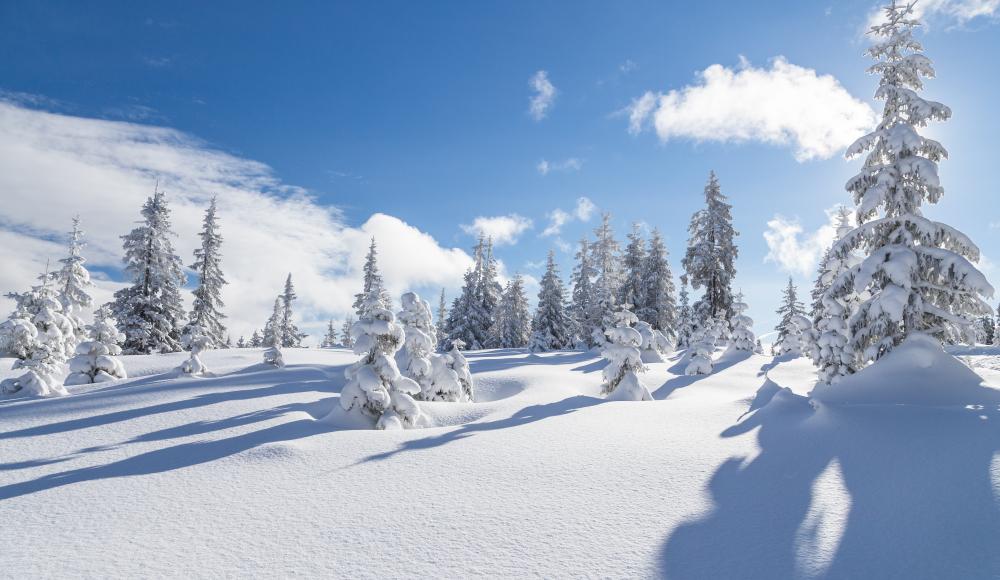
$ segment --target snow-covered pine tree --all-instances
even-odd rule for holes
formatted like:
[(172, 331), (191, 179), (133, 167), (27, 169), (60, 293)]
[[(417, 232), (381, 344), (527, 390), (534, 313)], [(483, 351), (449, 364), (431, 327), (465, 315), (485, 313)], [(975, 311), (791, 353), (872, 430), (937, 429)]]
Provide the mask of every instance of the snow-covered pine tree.
[[(857, 370), (859, 363), (850, 342), (849, 321), (860, 302), (860, 297), (852, 291), (830, 291), (837, 280), (860, 262), (853, 253), (837, 254), (831, 250), (826, 253), (821, 261), (817, 278), (812, 295), (813, 299), (812, 320), (813, 330), (809, 342), (809, 354), (818, 369), (819, 380), (824, 383), (830, 383)], [(842, 239), (851, 232), (850, 213), (844, 206), (838, 209), (837, 241)]]
[(63, 384), (67, 386), (95, 383), (127, 378), (127, 374), (122, 363), (117, 357), (121, 352), (120, 343), (125, 337), (117, 328), (111, 318), (110, 310), (106, 305), (95, 310), (93, 323), (87, 326), (88, 339), (77, 345), (75, 355), (69, 362), (70, 373)]
[(454, 300), (449, 315), (447, 325), (448, 334), (441, 349), (449, 348), (456, 340), (461, 340), (464, 346), (471, 349), (481, 349), (489, 344), (489, 331), (492, 324), (493, 312), (498, 302), (500, 289), (496, 277), (496, 262), (492, 255), (492, 241), (481, 235), (474, 249), (475, 266), (465, 273), (463, 286), (460, 296)]
[(391, 298), (385, 288), (383, 279), (377, 263), (378, 252), (375, 238), (372, 237), (363, 268), (363, 284), (362, 291), (355, 295), (353, 306), (356, 314), (360, 318), (365, 315), (364, 309), (368, 301), (369, 295), (373, 293), (378, 299), (377, 303), (380, 309), (391, 309)]
[(718, 317), (711, 317), (703, 322), (693, 333), (690, 346), (691, 354), (689, 362), (685, 370), (685, 375), (694, 375), (711, 374), (713, 367), (713, 359), (715, 350), (722, 332), (723, 320)]
[(281, 328), (283, 339), (281, 347), (300, 347), (302, 340), (307, 334), (301, 333), (293, 321), (292, 306), (293, 301), (297, 298), (292, 280), (291, 272), (286, 279), (283, 292), (281, 296), (283, 309), (282, 310)]
[(430, 394), (432, 377), (431, 358), (434, 349), (436, 332), (429, 303), (419, 297), (416, 293), (409, 292), (402, 295), (401, 300), (402, 309), (397, 315), (399, 323), (404, 327), (404, 342), (395, 356), (396, 363), (402, 375), (411, 379), (417, 383), (421, 390), (413, 396), (419, 398)]
[(622, 259), (621, 281), (617, 295), (618, 304), (631, 305), (631, 310), (637, 313), (646, 308), (646, 298), (644, 292), (644, 280), (645, 276), (644, 267), (647, 260), (645, 242), (642, 236), (640, 223), (634, 223), (631, 231), (628, 235), (628, 241)]
[(812, 329), (811, 324), (808, 318), (801, 314), (795, 314), (789, 318), (787, 323), (783, 330), (782, 336), (776, 344), (775, 352), (779, 355), (790, 355), (794, 357), (803, 356), (811, 346), (809, 336)]
[(520, 348), (528, 346), (531, 336), (531, 316), (528, 306), (528, 299), (524, 289), (523, 277), (519, 274), (515, 274), (514, 278), (509, 280), (502, 294), (500, 303), (497, 308), (493, 326), (491, 330), (491, 344), (496, 348)]
[(356, 411), (374, 420), (376, 429), (397, 429), (421, 427), (428, 423), (413, 395), (420, 393), (420, 387), (415, 381), (401, 375), (394, 359), (395, 354), (404, 343), (404, 331), (389, 310), (383, 307), (384, 302), (377, 286), (373, 285), (359, 311), (364, 313), (352, 327), (351, 333), (355, 341), (354, 352), (362, 357), (359, 361), (347, 368), (345, 374), (347, 381), (341, 392), (340, 403), (345, 412)]
[(429, 401), (474, 402), (474, 387), (473, 380), (468, 363), (461, 351), (464, 346), (457, 340), (446, 352), (432, 356), (432, 381), (431, 392), (423, 394), (423, 399)]
[(678, 339), (677, 318), (677, 309), (673, 277), (668, 260), (668, 254), (660, 231), (654, 228), (648, 244), (648, 248), (643, 265), (642, 291), (643, 305), (635, 311), (638, 318), (649, 323), (669, 339), (674, 340)]
[(704, 288), (704, 296), (693, 306), (697, 324), (716, 315), (727, 321), (732, 315), (732, 294), (731, 283), (735, 275), (735, 261), (739, 253), (733, 239), (739, 234), (732, 227), (731, 205), (726, 202), (727, 197), (721, 193), (720, 185), (713, 170), (704, 189), (705, 207), (693, 214), (689, 228), (689, 243), (683, 262), (687, 280), (694, 289)]
[(493, 237), (488, 237), (484, 248), (482, 272), (478, 290), (478, 294), (484, 319), (482, 324), (483, 342), (485, 347), (488, 343), (490, 333), (501, 298), (503, 289), (498, 279), (498, 263), (493, 253)]
[(592, 265), (590, 245), (586, 238), (582, 237), (580, 241), (580, 246), (575, 256), (576, 262), (571, 278), (572, 288), (572, 302), (570, 308), (571, 317), (574, 323), (574, 331), (578, 341), (583, 343), (589, 348), (598, 344), (594, 339), (595, 331), (602, 332), (601, 317), (594, 318), (599, 314), (596, 304), (594, 281), (596, 274)]
[(616, 312), (616, 300), (621, 282), (621, 252), (619, 243), (615, 239), (611, 224), (611, 214), (603, 213), (601, 225), (594, 230), (596, 240), (591, 244), (591, 263), (595, 273), (593, 311), (590, 317), (596, 324), (595, 331), (591, 341), (595, 344), (603, 344), (606, 340), (605, 329), (613, 326)]
[[(202, 229), (199, 235), (202, 244), (194, 250), (195, 261), (190, 267), (198, 276), (198, 285), (193, 291), (194, 298), (188, 324), (183, 333), (193, 336), (207, 335), (210, 349), (225, 345), (226, 328), (223, 323), (225, 316), (221, 311), (224, 304), (221, 297), (222, 287), (227, 283), (221, 269), (221, 248), (222, 238), (218, 231), (217, 208), (216, 199), (213, 197), (204, 215)], [(200, 327), (197, 332), (190, 332), (193, 326)]]
[(679, 296), (679, 302), (677, 320), (677, 347), (683, 349), (691, 346), (695, 328), (694, 313), (689, 301), (688, 285), (684, 279)]
[(753, 320), (744, 313), (749, 309), (748, 305), (744, 302), (742, 292), (738, 292), (735, 297), (732, 308), (735, 313), (730, 321), (730, 325), (732, 329), (730, 340), (730, 349), (748, 352), (754, 352), (756, 348), (756, 338), (752, 329)]
[(917, 94), (923, 87), (922, 77), (933, 78), (935, 71), (912, 32), (919, 22), (914, 16), (913, 3), (901, 4), (894, 2), (885, 8), (885, 21), (870, 28), (876, 40), (866, 53), (876, 61), (868, 71), (881, 77), (875, 96), (885, 102), (880, 123), (873, 132), (863, 136), (846, 150), (849, 158), (868, 152), (862, 171), (845, 184), (857, 205), (858, 226), (835, 246), (834, 253), (842, 257), (859, 248), (866, 259), (834, 283), (839, 292), (869, 292), (851, 319), (851, 345), (863, 362), (875, 361), (913, 335), (931, 335), (939, 341), (967, 330), (975, 318), (993, 311), (982, 299), (993, 296), (993, 288), (972, 262), (980, 260), (979, 248), (964, 234), (947, 225), (923, 217), (920, 207), (924, 202), (937, 204), (944, 191), (938, 178), (937, 163), (948, 154), (939, 142), (921, 136), (917, 130), (933, 120), (944, 121), (952, 115), (950, 109), (941, 103), (926, 100)]
[(241, 335), (238, 339), (236, 343), (236, 348), (245, 348), (249, 345), (248, 344), (245, 338)]
[[(776, 312), (780, 318), (778, 324), (775, 328), (778, 334), (774, 344), (781, 345), (787, 333), (795, 330), (798, 326), (792, 322), (798, 316), (805, 316), (804, 307), (797, 297), (797, 289), (790, 276), (787, 285), (783, 291), (782, 302)], [(780, 345), (778, 353), (781, 354)]]
[(142, 223), (123, 238), (125, 272), (131, 279), (131, 285), (116, 292), (112, 308), (112, 313), (125, 337), (123, 349), (126, 354), (147, 354), (155, 352), (174, 352), (181, 349), (180, 336), (185, 316), (180, 291), (186, 281), (181, 260), (175, 253), (171, 239), (175, 235), (171, 229), (169, 208), (163, 192), (156, 191), (146, 201), (141, 212), (143, 217)]
[(328, 327), (320, 345), (321, 348), (335, 348), (338, 344), (338, 339), (332, 318), (328, 322)]
[(445, 328), (447, 321), (447, 310), (445, 298), (445, 289), (442, 287), (439, 297), (437, 312), (437, 320), (436, 329), (435, 344), (440, 345), (445, 340), (447, 333)]
[(43, 282), (27, 293), (7, 295), (15, 300), (17, 306), (8, 323), (10, 327), (9, 332), (14, 339), (15, 354), (19, 357), (12, 366), (14, 370), (25, 369), (24, 375), (0, 381), (0, 393), (7, 395), (16, 395), (42, 397), (68, 395), (60, 379), (63, 364), (66, 359), (68, 346), (75, 343), (74, 329), (71, 321), (62, 312), (62, 304), (53, 290), (48, 287), (51, 276), (47, 273), (40, 278)]
[(185, 334), (182, 337), (182, 346), (190, 352), (189, 358), (180, 365), (176, 370), (181, 373), (196, 376), (201, 376), (209, 372), (206, 364), (201, 360), (200, 356), (202, 352), (215, 347), (208, 330), (196, 324), (194, 325), (187, 325)]
[(641, 359), (643, 363), (655, 363), (664, 362), (663, 355), (669, 352), (672, 347), (670, 340), (661, 332), (653, 328), (651, 324), (644, 321), (640, 320), (635, 324), (635, 328), (639, 333), (642, 339), (640, 347)]
[(538, 301), (532, 324), (532, 333), (529, 347), (532, 352), (538, 352), (572, 348), (572, 331), (573, 325), (566, 309), (564, 289), (556, 264), (554, 251), (550, 250), (547, 259), (546, 271), (541, 280)]
[(353, 348), (354, 342), (350, 330), (355, 321), (353, 316), (348, 315), (343, 324), (341, 330), (341, 342), (343, 347), (348, 348)]
[(280, 368), (285, 366), (281, 349), (284, 342), (283, 329), (282, 325), (284, 309), (284, 303), (282, 297), (278, 296), (275, 300), (271, 317), (269, 319), (265, 328), (264, 335), (262, 342), (265, 349), (263, 355), (263, 363), (271, 365)]
[(460, 295), (454, 299), (448, 314), (446, 326), (448, 335), (439, 348), (443, 350), (450, 347), (455, 341), (461, 341), (463, 347), (468, 346), (474, 349), (482, 348), (481, 338), (477, 333), (480, 327), (478, 323), (483, 318), (472, 313), (480, 313), (480, 305), (476, 297), (477, 279), (477, 270), (473, 268), (466, 271), (464, 275), (464, 283)]
[(615, 315), (614, 325), (606, 329), (607, 340), (602, 348), (601, 354), (603, 358), (609, 361), (603, 370), (602, 394), (606, 395), (609, 400), (630, 401), (649, 401), (653, 399), (647, 387), (640, 380), (637, 374), (646, 370), (641, 358), (640, 347), (642, 343), (640, 332), (633, 327), (638, 321), (637, 317), (628, 309), (628, 305), (622, 305)]
[(56, 274), (57, 286), (63, 313), (72, 323), (74, 331), (72, 339), (73, 347), (87, 338), (87, 331), (80, 315), (84, 309), (91, 307), (93, 300), (87, 291), (94, 285), (85, 266), (85, 260), (81, 254), (81, 249), (85, 245), (82, 239), (84, 232), (79, 228), (80, 220), (78, 216), (73, 218), (67, 257), (60, 260), (62, 267)]
[(264, 345), (264, 341), (261, 330), (255, 329), (248, 343), (250, 347), (254, 348), (258, 348)]

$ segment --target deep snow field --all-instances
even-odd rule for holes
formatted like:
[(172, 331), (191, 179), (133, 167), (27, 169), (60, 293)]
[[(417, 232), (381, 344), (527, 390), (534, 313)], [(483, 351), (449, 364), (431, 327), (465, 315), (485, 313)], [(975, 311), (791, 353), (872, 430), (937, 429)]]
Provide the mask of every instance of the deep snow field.
[[(804, 396), (816, 379), (810, 362), (753, 355), (722, 359), (710, 377), (683, 377), (683, 356), (652, 365), (643, 377), (656, 402), (607, 402), (598, 397), (602, 361), (596, 354), (571, 351), (532, 355), (516, 350), (469, 352), (479, 403), (422, 403), (439, 427), (401, 432), (359, 430), (345, 417), (321, 420), (337, 403), (345, 366), (357, 358), (345, 350), (285, 349), (286, 369), (264, 368), (259, 349), (212, 351), (203, 356), (216, 378), (178, 378), (170, 372), (186, 354), (123, 357), (130, 380), (73, 388), (71, 397), (0, 402), (0, 576), (8, 578), (54, 577), (333, 577), (356, 578), (580, 577), (759, 578), (1000, 578), (1000, 390), (975, 386), (961, 401), (931, 405), (821, 405), (815, 410)], [(1000, 387), (1000, 349), (981, 347), (954, 350), (989, 385)]]

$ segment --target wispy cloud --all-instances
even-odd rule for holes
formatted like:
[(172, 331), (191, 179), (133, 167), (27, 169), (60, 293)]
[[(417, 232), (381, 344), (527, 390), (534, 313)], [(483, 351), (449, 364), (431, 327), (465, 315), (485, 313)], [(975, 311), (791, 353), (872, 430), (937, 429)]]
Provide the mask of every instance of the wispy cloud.
[(581, 197), (577, 199), (576, 204), (572, 211), (567, 211), (557, 208), (548, 214), (549, 222), (548, 226), (539, 234), (543, 237), (558, 236), (561, 232), (564, 225), (575, 220), (586, 222), (590, 220), (597, 208), (595, 204), (587, 197)]
[(764, 262), (773, 262), (786, 272), (808, 276), (813, 275), (823, 254), (836, 238), (837, 206), (826, 210), (827, 222), (816, 230), (807, 233), (797, 219), (791, 219), (776, 214), (773, 219), (767, 222), (768, 229), (763, 234), (769, 250)]
[(619, 65), (619, 71), (623, 74), (627, 74), (632, 72), (638, 69), (639, 65), (631, 59), (626, 59), (626, 61)]
[(564, 172), (579, 171), (582, 167), (583, 161), (575, 157), (571, 157), (561, 161), (550, 161), (543, 158), (536, 166), (537, 171), (543, 176), (553, 172)]
[[(921, 0), (914, 5), (914, 15), (930, 23), (941, 22), (948, 26), (962, 26), (974, 20), (985, 20), (996, 21), (1000, 12), (1000, 0)], [(883, 9), (879, 6), (872, 9), (866, 24), (865, 33), (872, 26), (884, 22), (885, 17)]]
[(484, 235), (492, 238), (495, 245), (510, 245), (515, 244), (522, 233), (534, 226), (531, 219), (515, 214), (510, 214), (505, 216), (479, 217), (475, 218), (472, 224), (460, 224), (461, 229), (471, 235)]
[(636, 134), (650, 124), (663, 142), (676, 138), (686, 138), (698, 141), (739, 142), (754, 141), (779, 145), (792, 145), (797, 161), (831, 157), (873, 126), (876, 116), (870, 106), (849, 94), (836, 78), (788, 62), (781, 56), (771, 62), (770, 68), (755, 68), (741, 57), (741, 66), (735, 70), (716, 63), (699, 73), (697, 83), (664, 94), (648, 92), (638, 98), (625, 110), (629, 118), (629, 131)]
[[(0, 102), (0, 190), (5, 194), (0, 230), (0, 291), (21, 290), (34, 283), (46, 260), (62, 258), (65, 250), (62, 240), (73, 216), (79, 213), (88, 236), (85, 254), (89, 265), (116, 273), (121, 266), (121, 236), (135, 225), (142, 204), (157, 178), (171, 205), (177, 250), (186, 264), (191, 262), (205, 207), (212, 196), (218, 196), (226, 277), (230, 282), (223, 293), (230, 329), (236, 337), (262, 325), (287, 273), (292, 271), (299, 297), (295, 315), (305, 331), (319, 332), (329, 317), (341, 318), (350, 312), (354, 294), (360, 288), (362, 265), (370, 236), (378, 239), (380, 266), (391, 293), (396, 297), (405, 290), (436, 291), (442, 287), (456, 289), (472, 260), (463, 249), (442, 247), (433, 237), (396, 217), (377, 213), (356, 228), (346, 225), (338, 208), (320, 204), (304, 189), (282, 183), (265, 164), (224, 153), (189, 135), (172, 129), (72, 116), (31, 109), (8, 100)], [(97, 302), (106, 301), (121, 284), (97, 275)]]
[(539, 70), (530, 79), (529, 84), (533, 92), (529, 100), (529, 113), (535, 121), (540, 121), (545, 118), (553, 105), (557, 94), (556, 88), (549, 80), (547, 71), (543, 70)]

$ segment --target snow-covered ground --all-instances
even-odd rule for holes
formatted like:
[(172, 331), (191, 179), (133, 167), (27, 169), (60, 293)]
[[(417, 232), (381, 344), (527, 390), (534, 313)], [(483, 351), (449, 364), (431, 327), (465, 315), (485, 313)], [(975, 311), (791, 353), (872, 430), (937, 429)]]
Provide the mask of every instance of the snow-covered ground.
[[(480, 403), (423, 403), (438, 427), (400, 432), (349, 429), (346, 420), (318, 420), (336, 406), (345, 366), (356, 358), (344, 350), (285, 349), (286, 369), (263, 368), (259, 349), (208, 352), (203, 358), (216, 378), (178, 378), (170, 372), (186, 354), (122, 357), (132, 379), (73, 389), (70, 398), (0, 401), (0, 577), (467, 577), (874, 578), (1000, 578), (1000, 390), (981, 387), (964, 406), (810, 406), (805, 397), (816, 376), (808, 361), (744, 355), (719, 361), (712, 376), (683, 376), (684, 360), (653, 364), (644, 376), (655, 402), (608, 402), (598, 398), (602, 361), (594, 354), (571, 351), (532, 355), (513, 350), (469, 353)], [(983, 347), (956, 351), (989, 385), (1000, 386), (1000, 350)]]

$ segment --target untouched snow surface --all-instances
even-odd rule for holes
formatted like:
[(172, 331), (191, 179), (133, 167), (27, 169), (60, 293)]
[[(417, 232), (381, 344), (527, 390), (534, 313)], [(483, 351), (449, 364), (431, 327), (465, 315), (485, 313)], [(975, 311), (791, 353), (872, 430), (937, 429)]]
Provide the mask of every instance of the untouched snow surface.
[(422, 403), (437, 427), (399, 432), (359, 431), (349, 417), (318, 421), (337, 406), (345, 366), (356, 358), (344, 350), (285, 349), (286, 369), (264, 367), (259, 349), (204, 352), (203, 359), (216, 376), (190, 379), (173, 373), (186, 354), (122, 357), (131, 379), (73, 388), (73, 397), (0, 401), (0, 577), (434, 577), (905, 578), (1000, 578), (1000, 419), (998, 350), (978, 347), (957, 353), (985, 379), (987, 397), (965, 405), (810, 405), (806, 397), (816, 377), (809, 361), (742, 354), (723, 356), (709, 376), (683, 376), (687, 361), (675, 355), (641, 376), (655, 402), (607, 402), (598, 397), (603, 362), (596, 354), (571, 351), (532, 355), (515, 349), (468, 354), (479, 403)]

